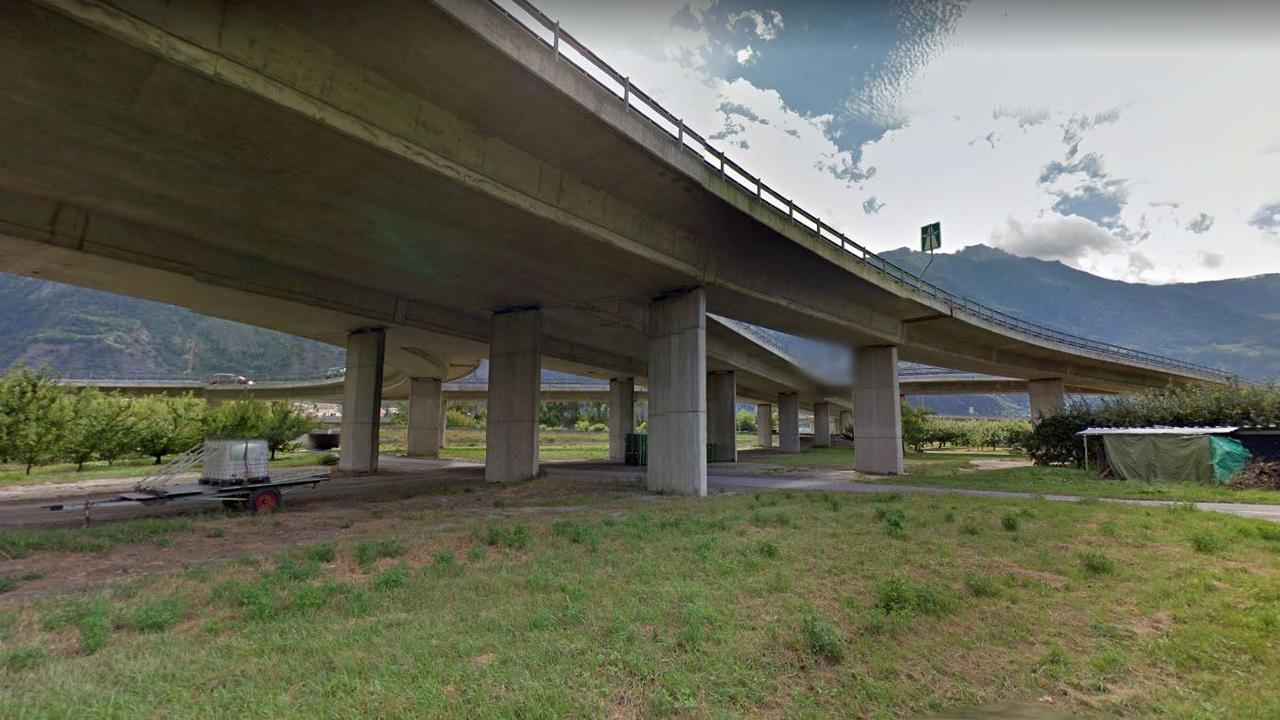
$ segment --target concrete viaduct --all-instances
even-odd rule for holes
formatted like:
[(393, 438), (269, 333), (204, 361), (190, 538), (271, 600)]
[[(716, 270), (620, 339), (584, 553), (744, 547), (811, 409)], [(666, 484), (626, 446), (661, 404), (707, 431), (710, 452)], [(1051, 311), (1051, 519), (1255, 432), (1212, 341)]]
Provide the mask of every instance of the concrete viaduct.
[[(854, 355), (847, 399), (852, 408), (857, 470), (901, 474), (898, 359), (1016, 380), (1025, 385), (1037, 413), (1061, 403), (1065, 388), (1104, 392), (1231, 380), (1217, 371), (1040, 327), (937, 288), (874, 255), (737, 164), (523, 0), (397, 0), (319, 5), (291, 0), (191, 3), (156, 0), (35, 0), (6, 3), (0, 13), (0, 269), (186, 306), (200, 312), (347, 346), (341, 469), (358, 473), (376, 470), (378, 409), (386, 368), (408, 379), (411, 421), (438, 415), (442, 386), (484, 356), (490, 360), (487, 478), (502, 482), (536, 474), (540, 369), (610, 379), (621, 433), (638, 383), (649, 388), (649, 488), (691, 495), (706, 493), (705, 443), (731, 436), (732, 406), (750, 368), (718, 364), (713, 314), (840, 345)], [(794, 437), (799, 392), (777, 392), (784, 438)]]

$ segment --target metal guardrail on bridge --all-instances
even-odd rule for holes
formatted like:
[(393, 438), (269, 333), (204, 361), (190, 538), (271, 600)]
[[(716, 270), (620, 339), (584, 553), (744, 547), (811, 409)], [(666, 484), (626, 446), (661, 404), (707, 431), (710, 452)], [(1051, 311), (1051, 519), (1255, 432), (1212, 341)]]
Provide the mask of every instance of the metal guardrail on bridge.
[(936, 286), (862, 246), (763, 182), (691, 129), (678, 117), (631, 83), (630, 79), (612, 67), (527, 0), (486, 0), (494, 7), (534, 37), (552, 48), (555, 55), (619, 98), (628, 112), (634, 111), (671, 137), (681, 150), (695, 153), (706, 163), (780, 214), (845, 251), (896, 283), (923, 293), (946, 304), (953, 316), (959, 312), (1042, 340), (1115, 358), (1225, 381), (1235, 380), (1234, 374), (1217, 369), (1114, 344), (1090, 339), (1019, 318)]

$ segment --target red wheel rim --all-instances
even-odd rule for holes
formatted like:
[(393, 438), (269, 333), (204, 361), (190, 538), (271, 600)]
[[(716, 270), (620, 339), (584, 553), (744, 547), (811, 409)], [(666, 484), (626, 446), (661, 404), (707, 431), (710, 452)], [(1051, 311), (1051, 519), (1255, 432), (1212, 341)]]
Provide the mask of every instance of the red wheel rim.
[(278, 506), (278, 502), (274, 493), (266, 492), (257, 495), (254, 501), (254, 509), (257, 511), (274, 511)]

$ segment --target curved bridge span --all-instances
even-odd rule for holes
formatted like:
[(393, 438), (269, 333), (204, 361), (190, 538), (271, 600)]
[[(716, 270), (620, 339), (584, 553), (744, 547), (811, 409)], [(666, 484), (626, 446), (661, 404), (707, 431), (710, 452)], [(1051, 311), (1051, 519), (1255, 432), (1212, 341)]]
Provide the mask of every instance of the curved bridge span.
[[(799, 403), (852, 405), (858, 470), (901, 473), (899, 359), (1024, 383), (1036, 413), (1053, 409), (1066, 391), (1116, 392), (1181, 383), (1222, 384), (1231, 376), (1209, 368), (1044, 327), (948, 292), (887, 262), (730, 158), (525, 0), (407, 0), (321, 5), (274, 0), (186, 5), (156, 0), (18, 0), (0, 11), (0, 269), (156, 300), (347, 347), (342, 469), (360, 472), (376, 469), (377, 402), (390, 388), (407, 386), (414, 428), (438, 414), (443, 383), (458, 379), (489, 358), (489, 479), (501, 482), (537, 474), (537, 403), (542, 368), (609, 380), (623, 430), (637, 383), (650, 391), (650, 488), (689, 494), (706, 492), (705, 442), (724, 445), (733, 399), (758, 393), (777, 399), (784, 449), (793, 450)], [(717, 316), (835, 344), (853, 355), (851, 378), (831, 385), (776, 357)]]

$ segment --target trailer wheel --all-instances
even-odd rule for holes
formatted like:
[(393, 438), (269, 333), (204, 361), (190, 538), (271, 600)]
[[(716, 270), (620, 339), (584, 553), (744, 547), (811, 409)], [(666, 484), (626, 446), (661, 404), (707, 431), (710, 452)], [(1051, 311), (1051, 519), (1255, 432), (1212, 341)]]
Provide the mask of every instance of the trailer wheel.
[(265, 512), (269, 513), (278, 510), (282, 505), (282, 496), (279, 490), (274, 488), (266, 488), (253, 491), (249, 499), (249, 512), (255, 514), (261, 512)]

